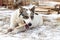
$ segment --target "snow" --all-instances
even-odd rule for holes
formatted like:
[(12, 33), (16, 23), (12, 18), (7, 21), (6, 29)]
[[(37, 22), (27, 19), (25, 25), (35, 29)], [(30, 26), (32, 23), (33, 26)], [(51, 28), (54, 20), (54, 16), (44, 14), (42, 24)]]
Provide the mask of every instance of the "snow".
[[(55, 22), (54, 22), (57, 17), (60, 17), (60, 15), (43, 15), (41, 16), (45, 16), (47, 20), (48, 21), (45, 21), (43, 25), (39, 27), (34, 28), (26, 30), (25, 32), (20, 32), (16, 34), (5, 34), (6, 31), (9, 26), (10, 22), (9, 23), (10, 19), (11, 14), (15, 11), (13, 10), (7, 10), (3, 11), (4, 10), (0, 11), (0, 40), (60, 40), (60, 25), (55, 24)], [(50, 20), (50, 21), (49, 22), (49, 20)]]

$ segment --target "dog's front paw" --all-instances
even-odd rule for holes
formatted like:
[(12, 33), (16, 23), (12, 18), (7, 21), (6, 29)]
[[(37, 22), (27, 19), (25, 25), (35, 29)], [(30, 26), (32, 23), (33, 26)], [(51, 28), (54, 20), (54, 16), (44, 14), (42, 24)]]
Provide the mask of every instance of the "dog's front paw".
[(8, 29), (7, 32), (8, 33), (13, 31), (13, 29)]
[(8, 29), (8, 32), (12, 32), (14, 30), (12, 29)]

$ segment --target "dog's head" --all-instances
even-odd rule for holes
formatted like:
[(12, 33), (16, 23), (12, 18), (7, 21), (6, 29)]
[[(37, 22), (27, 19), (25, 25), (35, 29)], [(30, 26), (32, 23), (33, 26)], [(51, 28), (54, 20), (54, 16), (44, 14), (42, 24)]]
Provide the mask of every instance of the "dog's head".
[(26, 25), (27, 26), (32, 26), (32, 22), (34, 18), (34, 12), (35, 14), (34, 10), (35, 12), (35, 7), (34, 6), (31, 8), (27, 8), (29, 9), (21, 7), (20, 13), (19, 17), (22, 18), (22, 19)]

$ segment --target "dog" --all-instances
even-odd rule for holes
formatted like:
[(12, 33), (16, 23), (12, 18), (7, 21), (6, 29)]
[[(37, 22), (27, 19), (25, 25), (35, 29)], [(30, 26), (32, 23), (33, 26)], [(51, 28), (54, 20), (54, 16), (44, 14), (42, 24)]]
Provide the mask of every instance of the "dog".
[[(21, 31), (27, 29), (34, 27), (40, 26), (43, 25), (43, 19), (41, 14), (37, 14), (37, 13), (35, 13), (35, 6), (33, 6), (31, 7), (31, 6), (27, 6), (26, 8), (25, 6), (21, 7), (15, 11), (15, 13), (12, 14), (12, 16), (11, 15), (10, 26), (8, 30), (8, 32), (11, 32), (12, 31), (15, 30), (14, 32), (16, 32), (16, 30), (18, 30), (19, 29), (20, 32), (20, 29), (21, 29)], [(19, 27), (20, 24), (20, 27)], [(21, 25), (23, 25), (21, 26)], [(17, 26), (18, 26), (18, 27)], [(20, 28), (20, 29), (19, 28)], [(22, 29), (21, 28), (22, 28)]]

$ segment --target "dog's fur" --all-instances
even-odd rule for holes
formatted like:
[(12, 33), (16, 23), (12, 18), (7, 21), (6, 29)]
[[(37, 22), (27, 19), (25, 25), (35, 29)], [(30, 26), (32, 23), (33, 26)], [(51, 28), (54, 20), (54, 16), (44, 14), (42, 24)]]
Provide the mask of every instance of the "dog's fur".
[[(21, 29), (22, 31), (24, 28), (24, 30), (29, 28), (38, 26), (43, 24), (43, 19), (41, 15), (40, 14), (36, 14), (35, 11), (35, 7), (34, 6), (31, 8), (26, 7), (28, 8), (24, 7), (22, 7), (16, 10), (14, 14), (12, 14), (10, 24), (10, 28), (9, 29), (16, 29), (20, 28), (19, 30)], [(24, 27), (22, 29), (21, 28), (21, 27)], [(9, 30), (11, 31), (13, 30)], [(19, 26), (20, 24), (20, 27)], [(17, 26), (18, 26), (18, 27), (17, 28)], [(28, 27), (25, 27), (26, 26)], [(15, 32), (16, 32), (16, 31), (15, 30)], [(22, 25), (22, 26), (21, 26), (21, 25)]]

